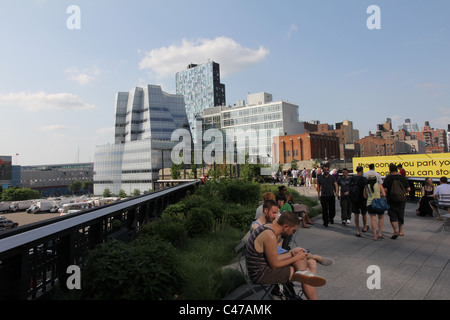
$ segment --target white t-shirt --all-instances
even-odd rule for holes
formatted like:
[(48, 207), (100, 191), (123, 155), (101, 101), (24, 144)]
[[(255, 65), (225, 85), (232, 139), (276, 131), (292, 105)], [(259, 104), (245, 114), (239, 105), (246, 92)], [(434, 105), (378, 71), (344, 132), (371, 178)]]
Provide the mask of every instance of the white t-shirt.
[(377, 172), (373, 170), (370, 170), (366, 172), (363, 175), (367, 180), (370, 173), (374, 173), (376, 175), (377, 179), (377, 183), (382, 184), (383, 182), (380, 174)]
[(442, 195), (450, 195), (450, 184), (440, 184), (435, 188), (434, 195), (436, 195), (440, 197), (442, 200)]

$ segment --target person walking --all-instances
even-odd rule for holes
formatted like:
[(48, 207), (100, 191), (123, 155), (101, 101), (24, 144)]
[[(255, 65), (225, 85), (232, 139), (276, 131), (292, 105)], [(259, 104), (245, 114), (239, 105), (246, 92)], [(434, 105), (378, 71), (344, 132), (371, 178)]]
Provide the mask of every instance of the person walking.
[(294, 187), (297, 187), (298, 179), (298, 174), (299, 170), (295, 169), (292, 170), (293, 183)]
[(335, 198), (337, 194), (338, 187), (335, 179), (329, 172), (329, 168), (327, 164), (325, 164), (322, 169), (323, 174), (318, 176), (317, 187), (318, 197), (322, 207), (322, 213), (323, 225), (328, 228), (328, 224), (333, 224), (335, 215)]
[(305, 186), (306, 188), (310, 188), (311, 186), (311, 173), (309, 169), (307, 169), (305, 173)]
[(350, 192), (349, 194), (350, 188), (350, 183), (351, 177), (349, 176), (349, 172), (347, 168), (344, 168), (342, 172), (343, 174), (341, 178), (340, 176), (336, 184), (339, 186), (340, 192), (338, 192), (338, 199), (340, 200), (341, 214), (341, 221), (343, 225), (349, 224), (351, 219), (351, 207)]
[(398, 172), (398, 168), (395, 164), (391, 163), (389, 166), (390, 174), (387, 176), (385, 178), (382, 185), (387, 191), (387, 198), (390, 209), (388, 210), (388, 214), (393, 230), (393, 234), (391, 239), (396, 239), (400, 236), (404, 235), (403, 231), (404, 221), (404, 215), (406, 199), (406, 195), (410, 190), (409, 185), (407, 179)]
[[(368, 183), (364, 189), (364, 197), (367, 198), (367, 212), (369, 213), (371, 220), (371, 226), (373, 234), (373, 240), (384, 239), (382, 232), (383, 227), (384, 223), (384, 211), (373, 209), (372, 204), (373, 200), (381, 198), (381, 196), (386, 197), (386, 193), (382, 185), (377, 182), (377, 178), (375, 174), (371, 173), (368, 177)], [(377, 216), (378, 218), (378, 235), (377, 232)]]
[(366, 232), (369, 228), (367, 225), (366, 206), (367, 201), (364, 197), (364, 189), (367, 184), (367, 180), (363, 174), (363, 166), (357, 166), (356, 170), (357, 174), (351, 177), (350, 184), (350, 198), (352, 205), (352, 211), (354, 215), (354, 221), (356, 229), (356, 236), (361, 237), (360, 229), (359, 224), (359, 219), (360, 215), (362, 216), (363, 226), (362, 232)]
[(368, 171), (363, 174), (366, 179), (368, 179), (368, 177), (371, 173), (375, 174), (377, 178), (377, 182), (380, 184), (384, 183), (383, 182), (380, 174), (373, 169), (375, 169), (375, 165), (372, 163), (373, 164), (369, 164), (369, 171)]

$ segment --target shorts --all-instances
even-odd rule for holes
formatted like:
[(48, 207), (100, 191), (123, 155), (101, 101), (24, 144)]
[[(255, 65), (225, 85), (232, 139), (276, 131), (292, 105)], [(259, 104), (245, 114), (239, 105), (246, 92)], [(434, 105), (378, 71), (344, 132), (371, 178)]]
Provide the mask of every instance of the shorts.
[(351, 209), (352, 213), (356, 214), (360, 214), (365, 215), (366, 213), (367, 208), (366, 207), (366, 201), (363, 201), (359, 203), (354, 202), (353, 201), (351, 207), (353, 208)]
[(286, 266), (284, 267), (275, 269), (271, 268), (266, 269), (265, 273), (264, 274), (258, 283), (261, 284), (278, 284), (276, 283), (284, 284), (289, 282), (290, 280), (291, 270), (292, 266)]
[(404, 224), (404, 216), (405, 206), (405, 202), (401, 202), (403, 203), (390, 203), (389, 202), (390, 208), (388, 211), (388, 216), (390, 217), (390, 221), (393, 222), (398, 222), (402, 224)]
[(367, 211), (369, 214), (373, 214), (382, 215), (384, 214), (384, 211), (378, 211), (373, 209), (371, 205), (370, 205), (368, 206), (367, 207)]

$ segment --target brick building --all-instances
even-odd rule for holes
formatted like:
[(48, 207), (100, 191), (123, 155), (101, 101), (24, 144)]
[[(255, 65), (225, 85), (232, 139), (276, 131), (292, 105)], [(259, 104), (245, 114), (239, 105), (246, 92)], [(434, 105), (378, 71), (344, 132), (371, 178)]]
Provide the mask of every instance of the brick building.
[(442, 153), (447, 152), (447, 137), (445, 129), (435, 129), (430, 127), (429, 121), (425, 121), (425, 125), (421, 131), (415, 132), (410, 132), (411, 137), (414, 139), (420, 140), (424, 142), (426, 147), (426, 153)]
[(312, 133), (303, 133), (305, 134), (288, 135), (273, 138), (273, 144), (272, 149), (274, 153), (274, 157), (275, 161), (278, 160), (278, 163), (284, 164), (289, 163), (294, 159), (298, 161), (317, 159), (339, 159), (340, 152), (339, 147), (339, 138), (335, 136), (330, 136)]
[(321, 125), (318, 121), (314, 123), (304, 123), (305, 132), (315, 133), (330, 136), (337, 137), (339, 142), (339, 154), (338, 158), (343, 159), (352, 159), (355, 155), (355, 147), (354, 142), (359, 139), (359, 131), (353, 128), (353, 124), (352, 121), (347, 120), (335, 124), (335, 127), (326, 123)]
[(369, 136), (363, 138), (356, 141), (355, 143), (359, 145), (360, 154), (358, 155), (361, 157), (386, 156), (388, 156), (396, 154), (394, 139), (386, 139), (382, 137), (369, 134)]

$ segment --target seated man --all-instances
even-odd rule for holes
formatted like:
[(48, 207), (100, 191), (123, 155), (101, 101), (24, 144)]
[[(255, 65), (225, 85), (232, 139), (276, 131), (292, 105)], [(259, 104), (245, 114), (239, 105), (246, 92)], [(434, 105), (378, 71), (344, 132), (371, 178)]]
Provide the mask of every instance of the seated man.
[[(263, 208), (263, 214), (256, 220), (252, 222), (250, 228), (250, 232), (252, 232), (259, 227), (266, 224), (271, 224), (278, 218), (279, 212), (279, 207), (277, 203), (273, 200), (269, 198), (268, 200), (264, 201)], [(279, 238), (279, 245), (277, 248), (279, 254), (287, 252), (287, 250), (286, 249), (282, 247), (282, 240), (280, 236)]]
[(293, 234), (299, 226), (299, 220), (297, 215), (292, 212), (285, 212), (280, 216), (275, 224), (269, 225), (264, 225), (256, 229), (249, 237), (246, 249), (246, 261), (249, 277), (253, 283), (268, 284), (287, 283), (293, 281), (301, 282), (305, 294), (308, 299), (317, 299), (317, 293), (315, 287), (326, 285), (326, 280), (319, 276), (315, 275), (317, 265), (314, 259), (308, 259), (309, 254), (304, 249), (298, 248), (283, 254), (277, 254), (277, 240), (279, 236), (288, 236)]
[(272, 224), (277, 217), (279, 213), (279, 211), (277, 203), (273, 200), (269, 198), (268, 200), (265, 200), (262, 206), (262, 215), (256, 220), (252, 222), (250, 230), (253, 231), (257, 228), (263, 225), (268, 224)]
[(448, 183), (447, 177), (444, 176), (440, 178), (440, 185), (435, 188), (434, 195), (434, 200), (431, 200), (429, 203), (434, 212), (437, 219), (442, 220), (442, 218), (439, 212), (439, 207), (446, 207), (449, 213), (450, 213), (450, 203), (445, 202), (445, 203), (442, 201), (444, 196), (450, 197), (450, 186)]
[(263, 213), (263, 206), (264, 202), (271, 199), (271, 200), (275, 200), (275, 195), (271, 192), (265, 192), (263, 195), (262, 200), (262, 204), (258, 206), (257, 210), (256, 208), (255, 220), (259, 219)]

